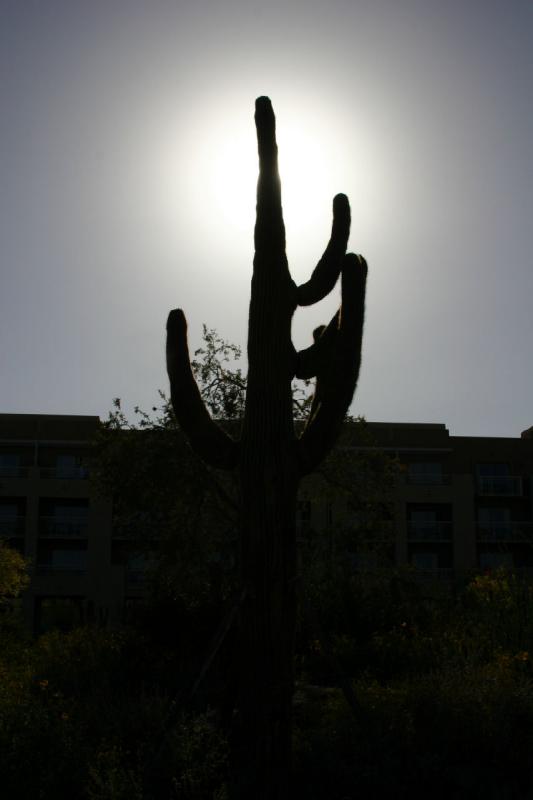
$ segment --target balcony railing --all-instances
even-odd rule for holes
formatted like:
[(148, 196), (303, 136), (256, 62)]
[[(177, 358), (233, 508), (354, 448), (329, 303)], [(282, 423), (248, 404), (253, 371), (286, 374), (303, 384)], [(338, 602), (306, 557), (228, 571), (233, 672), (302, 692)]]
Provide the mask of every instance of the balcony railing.
[(494, 476), (478, 476), (477, 481), (477, 490), (479, 495), (508, 496), (522, 496), (522, 480), (521, 476), (502, 476), (496, 475)]
[(49, 516), (41, 516), (39, 522), (39, 534), (41, 537), (64, 538), (87, 538), (88, 534), (88, 521), (87, 517), (81, 517), (77, 518), (73, 517), (65, 518)]
[(74, 466), (70, 467), (64, 466), (57, 466), (53, 467), (40, 467), (40, 474), (41, 478), (46, 479), (83, 480), (88, 478), (89, 473), (87, 468), (82, 466)]
[(59, 564), (49, 563), (43, 564), (41, 563), (37, 563), (36, 568), (36, 573), (39, 575), (45, 575), (53, 573), (67, 573), (80, 575), (87, 573), (87, 566), (78, 562), (73, 562), (71, 563), (57, 563)]
[(132, 586), (140, 586), (144, 585), (147, 581), (147, 577), (146, 570), (138, 568), (128, 568), (127, 566), (125, 573), (126, 581), (127, 585)]
[(451, 481), (451, 475), (447, 474), (433, 473), (415, 473), (407, 471), (406, 476), (406, 481), (408, 485), (439, 486), (450, 485)]
[(419, 521), (411, 520), (407, 522), (408, 541), (451, 541), (452, 535), (452, 523), (448, 521)]
[(427, 582), (452, 582), (455, 576), (455, 571), (451, 568), (444, 568), (424, 569), (415, 567), (413, 574), (416, 580)]
[(28, 467), (15, 465), (5, 465), (0, 467), (0, 479), (9, 478), (23, 478), (27, 477), (28, 473)]
[(477, 537), (478, 541), (487, 541), (522, 542), (533, 543), (533, 522), (529, 521), (524, 522), (518, 521), (514, 522), (499, 522), (493, 523), (477, 522)]
[(25, 535), (25, 517), (16, 516), (14, 517), (0, 518), (0, 537), (19, 537)]

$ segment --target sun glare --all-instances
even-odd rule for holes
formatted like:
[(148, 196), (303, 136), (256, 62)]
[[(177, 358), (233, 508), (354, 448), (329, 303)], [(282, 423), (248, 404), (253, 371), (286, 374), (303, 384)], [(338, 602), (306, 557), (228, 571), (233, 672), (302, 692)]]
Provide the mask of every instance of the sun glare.
[[(255, 127), (250, 109), (242, 109), (229, 102), (227, 107), (210, 108), (210, 116), (191, 114), (189, 123), (184, 126), (182, 119), (173, 129), (169, 126), (154, 148), (153, 173), (154, 191), (159, 197), (159, 215), (174, 242), (179, 227), (182, 232), (193, 231), (204, 237), (204, 247), (221, 248), (228, 254), (250, 247), (254, 229), (258, 160)], [(277, 134), (284, 217), (287, 234), (287, 248), (295, 281), (307, 278), (309, 258), (318, 258), (329, 237), (332, 199), (339, 191), (349, 194), (358, 250), (360, 231), (370, 218), (376, 218), (376, 198), (379, 194), (379, 164), (377, 143), (367, 127), (365, 141), (360, 129), (348, 136), (342, 118), (324, 114), (324, 121), (315, 113), (306, 115), (302, 106), (294, 110), (286, 106), (277, 113)], [(306, 274), (298, 275), (300, 267)]]
[[(279, 164), (282, 187), (282, 199), (286, 226), (297, 231), (315, 225), (321, 202), (325, 196), (330, 201), (338, 189), (334, 187), (334, 164), (327, 164), (324, 152), (316, 132), (307, 132), (286, 126), (284, 130), (278, 130)], [(208, 188), (209, 198), (231, 229), (249, 227), (255, 211), (255, 195), (258, 173), (257, 143), (250, 136), (249, 131), (228, 134), (221, 152), (215, 154), (205, 177), (205, 184)]]
[[(255, 203), (258, 172), (258, 157), (253, 120), (245, 117), (239, 124), (212, 126), (204, 137), (195, 143), (194, 164), (189, 164), (189, 198), (195, 195), (197, 203), (210, 210), (227, 239), (252, 235), (255, 215)], [(335, 154), (325, 143), (327, 137), (318, 129), (305, 129), (300, 121), (278, 119), (277, 132), (283, 208), (289, 246), (292, 239), (305, 236), (318, 224), (322, 236), (327, 235), (332, 197), (343, 189), (341, 167)]]

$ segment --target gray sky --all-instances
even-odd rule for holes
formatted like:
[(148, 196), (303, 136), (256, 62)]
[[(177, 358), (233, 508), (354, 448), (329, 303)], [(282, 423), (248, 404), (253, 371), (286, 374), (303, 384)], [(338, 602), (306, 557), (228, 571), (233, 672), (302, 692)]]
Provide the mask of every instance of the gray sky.
[[(168, 0), (0, 0), (0, 177), (1, 181), (0, 412), (106, 414), (115, 395), (131, 405), (151, 406), (167, 383), (164, 362), (164, 328), (168, 310), (179, 305), (187, 314), (192, 348), (200, 343), (203, 322), (236, 343), (245, 344), (251, 270), (256, 154), (253, 114), (255, 96), (269, 94), (277, 115), (289, 260), (296, 281), (306, 280), (329, 236), (331, 199), (336, 192), (345, 191), (352, 203), (351, 250), (365, 254), (370, 269), (362, 371), (352, 411), (375, 421), (446, 422), (454, 435), (516, 435), (533, 423), (532, 314), (532, 104), (533, 4), (528, 0), (272, 0), (172, 2)], [(297, 346), (308, 346), (313, 326), (328, 321), (338, 301), (338, 288), (326, 302), (296, 314), (292, 332)], [(304, 172), (313, 157), (313, 173)]]

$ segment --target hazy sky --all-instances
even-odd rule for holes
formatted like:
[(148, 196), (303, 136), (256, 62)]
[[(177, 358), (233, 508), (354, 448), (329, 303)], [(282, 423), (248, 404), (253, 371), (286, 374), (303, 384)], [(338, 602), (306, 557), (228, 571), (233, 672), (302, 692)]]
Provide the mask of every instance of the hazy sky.
[[(167, 312), (178, 305), (186, 310), (192, 347), (199, 346), (203, 322), (234, 342), (245, 344), (252, 258), (256, 168), (254, 99), (264, 93), (271, 97), (277, 117), (289, 258), (294, 279), (305, 281), (328, 241), (332, 195), (345, 191), (352, 203), (351, 250), (365, 254), (370, 267), (362, 370), (352, 411), (374, 421), (446, 422), (453, 434), (514, 436), (533, 424), (532, 111), (533, 7), (531, 0), (240, 0), (189, 0), (0, 0), (0, 177), (1, 183), (0, 412), (107, 414), (113, 397), (149, 408), (167, 385), (164, 361), (164, 331)], [(326, 302), (296, 314), (292, 332), (297, 347), (309, 345), (313, 326), (329, 320), (338, 301), (338, 287)]]

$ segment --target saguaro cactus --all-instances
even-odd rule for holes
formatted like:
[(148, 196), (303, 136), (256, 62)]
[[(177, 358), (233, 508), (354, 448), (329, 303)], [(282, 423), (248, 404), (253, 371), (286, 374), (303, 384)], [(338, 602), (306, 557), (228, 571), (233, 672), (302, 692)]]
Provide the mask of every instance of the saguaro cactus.
[[(307, 283), (297, 286), (291, 278), (286, 257), (274, 114), (269, 98), (259, 97), (255, 113), (259, 158), (255, 244), (248, 335), (248, 374), (245, 410), (240, 441), (232, 439), (213, 422), (202, 400), (190, 366), (185, 316), (181, 310), (170, 311), (167, 326), (167, 364), (174, 412), (195, 451), (211, 466), (238, 471), (240, 484), (242, 578), (246, 592), (242, 615), (243, 640), (238, 717), (252, 784), (242, 787), (242, 796), (273, 799), (287, 797), (290, 768), (291, 711), (293, 688), (293, 642), (296, 600), (296, 548), (295, 519), (299, 479), (316, 468), (336, 439), (354, 392), (360, 365), (367, 267), (363, 257), (346, 253), (350, 227), (350, 207), (345, 194), (334, 197), (332, 234), (326, 249)], [(322, 300), (332, 289), (341, 275), (341, 306), (328, 325), (314, 330), (314, 344), (298, 353), (291, 342), (291, 320), (297, 305), (306, 306)], [(293, 423), (291, 383), (293, 378), (317, 378), (310, 416), (300, 436), (296, 436)]]

